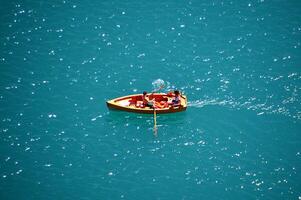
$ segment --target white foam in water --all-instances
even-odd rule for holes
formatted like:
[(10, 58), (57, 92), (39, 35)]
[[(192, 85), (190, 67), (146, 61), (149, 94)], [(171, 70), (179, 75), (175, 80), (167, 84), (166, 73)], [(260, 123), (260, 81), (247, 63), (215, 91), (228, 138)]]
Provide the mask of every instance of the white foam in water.
[(99, 116), (95, 116), (97, 117), (91, 119), (91, 121), (95, 121), (97, 118), (102, 118), (104, 116), (100, 115)]
[(56, 118), (58, 116), (55, 114), (49, 114), (48, 117), (51, 118)]
[(152, 82), (153, 88), (155, 90), (159, 89), (161, 87), (165, 86), (165, 84), (164, 80), (160, 79), (156, 79), (156, 80)]

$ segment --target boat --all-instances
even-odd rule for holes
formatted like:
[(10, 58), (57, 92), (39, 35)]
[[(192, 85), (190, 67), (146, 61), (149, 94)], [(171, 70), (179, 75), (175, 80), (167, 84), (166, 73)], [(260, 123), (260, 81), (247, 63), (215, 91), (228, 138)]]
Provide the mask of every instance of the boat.
[(146, 106), (143, 105), (142, 98), (142, 94), (136, 94), (120, 97), (110, 100), (109, 99), (106, 103), (109, 109), (115, 109), (123, 111), (139, 113), (148, 114), (153, 114), (155, 110), (157, 114), (172, 113), (181, 112), (186, 110), (187, 108), (187, 98), (184, 94), (180, 94), (180, 101), (181, 103), (177, 105), (171, 105), (170, 102), (171, 102), (174, 95), (173, 93), (152, 93), (146, 96), (150, 99), (149, 100), (154, 102), (154, 104), (153, 108)]

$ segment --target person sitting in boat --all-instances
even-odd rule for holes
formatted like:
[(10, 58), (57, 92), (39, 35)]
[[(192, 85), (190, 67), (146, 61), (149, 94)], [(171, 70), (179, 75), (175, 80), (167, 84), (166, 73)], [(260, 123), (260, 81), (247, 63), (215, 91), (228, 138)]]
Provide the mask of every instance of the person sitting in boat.
[(167, 107), (168, 105), (175, 106), (173, 107), (179, 106), (181, 105), (181, 101), (180, 92), (177, 90), (175, 90), (173, 94), (172, 93), (170, 94), (169, 92), (168, 96), (171, 96), (172, 95), (173, 97), (171, 101), (167, 102)]
[(149, 100), (148, 96), (147, 98), (147, 93), (148, 92), (144, 91), (142, 97), (142, 107), (147, 107), (145, 106), (152, 108), (153, 108), (153, 102)]
[(172, 101), (172, 105), (175, 106), (179, 106), (181, 103), (180, 97), (180, 93), (177, 89), (176, 91), (175, 89), (174, 94), (175, 95)]

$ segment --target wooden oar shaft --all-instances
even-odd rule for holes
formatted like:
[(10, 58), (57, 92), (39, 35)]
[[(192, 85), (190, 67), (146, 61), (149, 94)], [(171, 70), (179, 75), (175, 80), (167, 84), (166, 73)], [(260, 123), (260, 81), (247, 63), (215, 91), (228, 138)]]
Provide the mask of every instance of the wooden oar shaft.
[[(154, 108), (154, 135), (157, 136), (157, 128), (156, 115), (156, 111), (155, 107)], [(163, 85), (159, 85), (161, 86), (156, 90), (152, 92), (152, 95), (155, 91), (156, 92), (162, 89), (163, 87), (164, 89), (164, 84), (161, 84)], [(153, 105), (153, 106), (156, 106), (155, 104), (155, 100), (154, 98)]]
[(154, 107), (154, 136), (157, 136), (157, 128), (156, 115), (156, 110)]
[(156, 109), (154, 109), (154, 126), (156, 129)]
[(154, 90), (153, 90), (151, 94), (155, 93), (156, 92), (157, 92), (165, 87), (164, 83), (163, 85), (160, 85), (160, 87)]

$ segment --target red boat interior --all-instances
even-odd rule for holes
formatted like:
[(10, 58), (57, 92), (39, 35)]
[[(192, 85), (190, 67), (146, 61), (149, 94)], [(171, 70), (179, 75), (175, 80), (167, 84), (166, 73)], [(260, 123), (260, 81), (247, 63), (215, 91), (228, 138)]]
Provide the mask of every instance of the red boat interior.
[[(148, 100), (155, 100), (156, 104), (156, 107), (163, 108), (169, 107), (170, 106), (166, 103), (169, 101), (170, 101), (173, 96), (173, 94), (163, 94), (165, 95), (159, 94), (151, 94), (146, 96), (150, 99)], [(129, 99), (130, 105), (132, 105), (138, 107), (143, 107), (142, 102), (142, 95), (138, 95), (136, 96), (132, 96), (130, 100)]]

